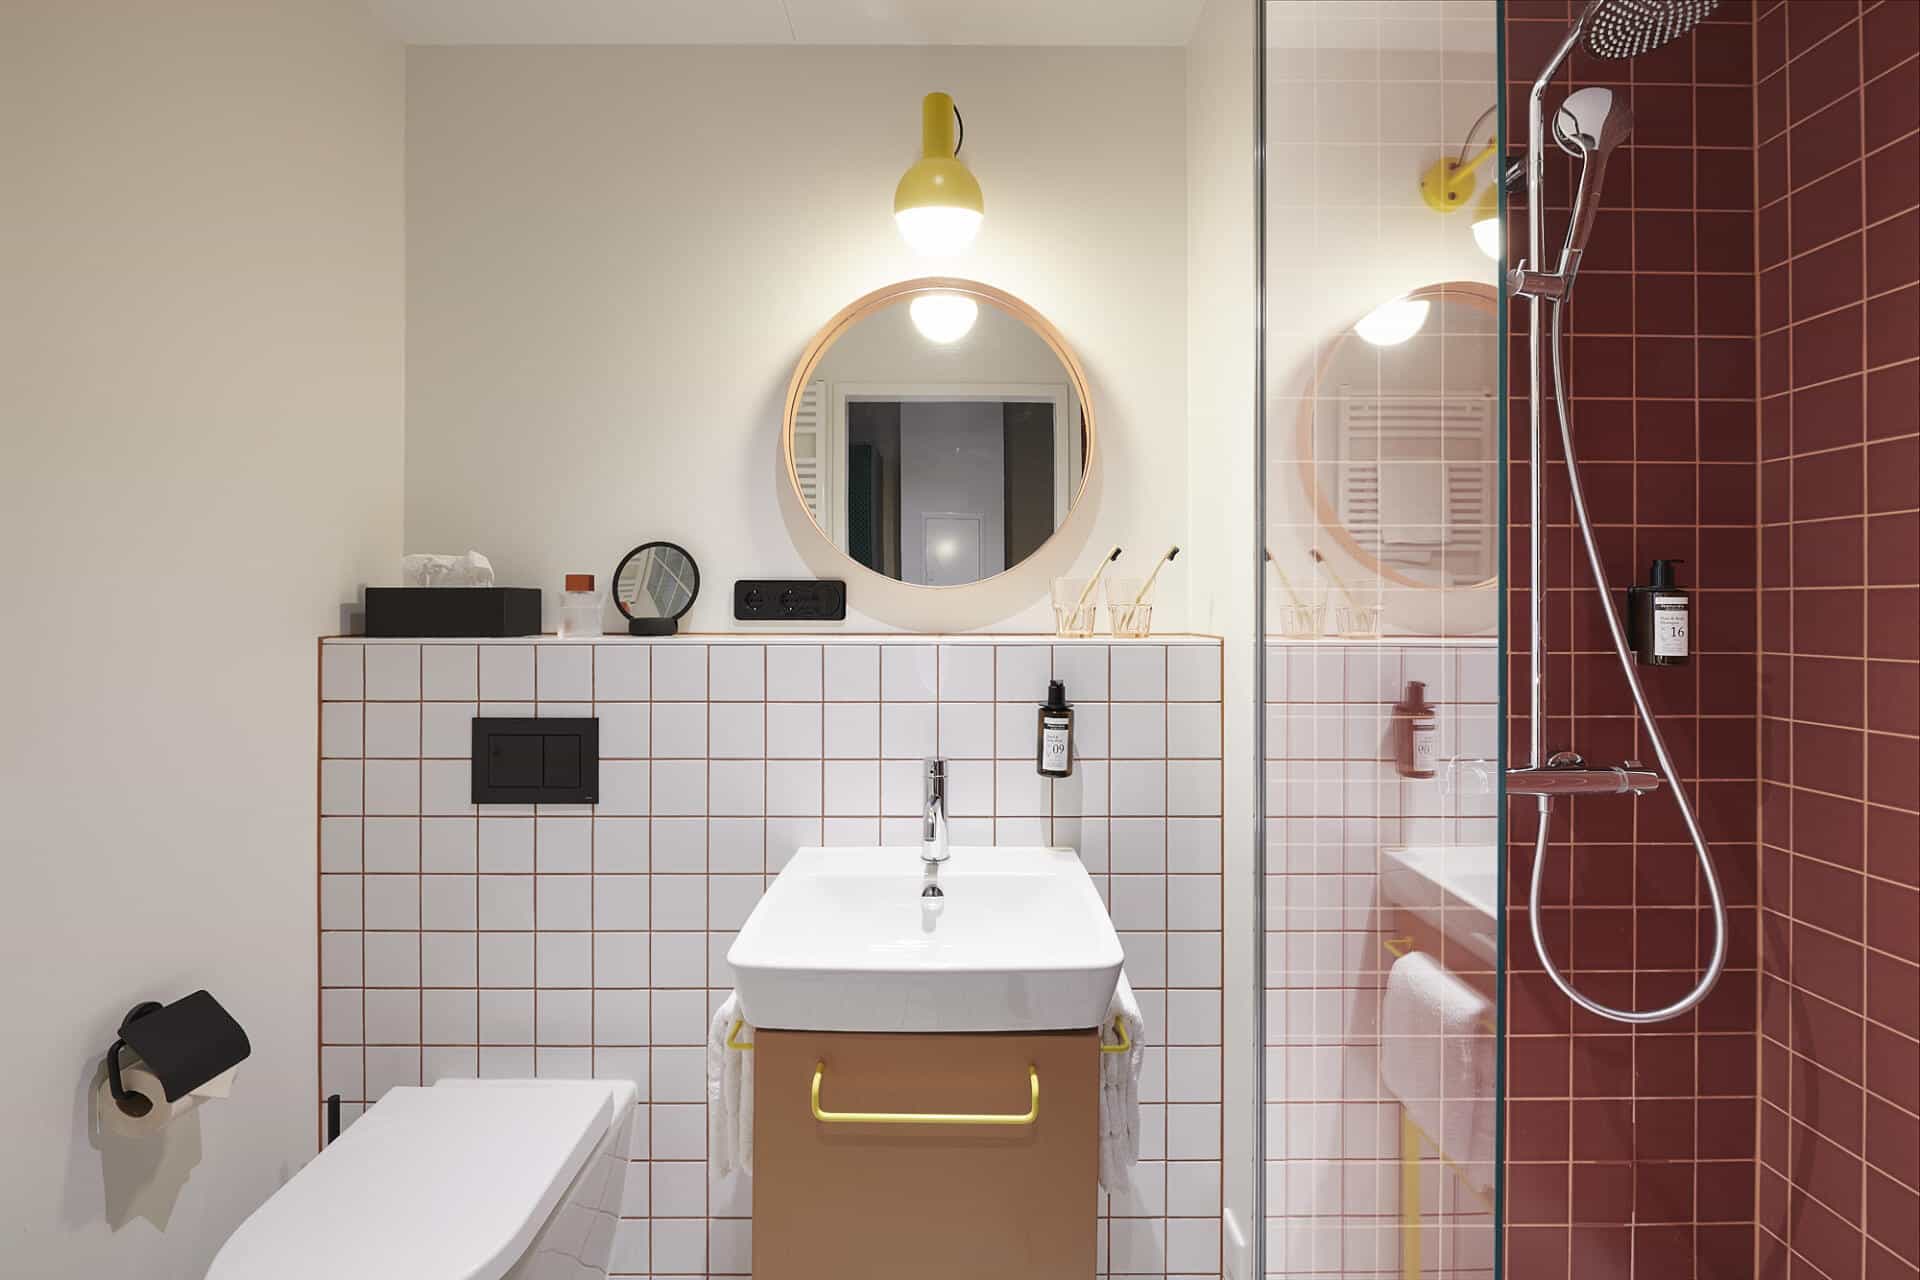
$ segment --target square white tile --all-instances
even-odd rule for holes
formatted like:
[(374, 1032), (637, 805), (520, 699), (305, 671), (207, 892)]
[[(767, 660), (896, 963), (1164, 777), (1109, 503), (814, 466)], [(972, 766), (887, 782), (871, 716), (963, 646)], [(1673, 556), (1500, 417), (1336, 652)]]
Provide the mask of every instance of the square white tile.
[(595, 986), (597, 990), (622, 987), (644, 987), (652, 980), (647, 933), (627, 931), (597, 931), (591, 934)]
[(534, 645), (482, 644), (479, 648), (479, 697), (486, 701), (531, 701), (536, 695)]
[(1036, 704), (1044, 700), (1051, 675), (1051, 650), (1045, 645), (1010, 645), (994, 645), (996, 657), (995, 699), (1001, 702), (1023, 702)]
[(995, 697), (995, 646), (988, 644), (964, 644), (939, 646), (939, 696), (942, 701), (992, 701)]
[(704, 758), (707, 754), (708, 704), (702, 701), (657, 703), (652, 705), (651, 752), (657, 758)]
[(1141, 703), (1117, 702), (1110, 705), (1109, 755), (1116, 760), (1129, 759), (1158, 760), (1167, 755), (1167, 709), (1163, 703)]
[(766, 696), (771, 701), (819, 701), (822, 696), (822, 647), (818, 645), (772, 644), (766, 648)]
[(708, 812), (717, 816), (756, 816), (764, 813), (764, 793), (767, 765), (758, 760), (716, 760), (708, 764)]
[(489, 988), (511, 988), (532, 987), (534, 979), (534, 936), (526, 933), (484, 933), (478, 934), (478, 985)]
[(816, 760), (821, 758), (823, 749), (823, 708), (817, 703), (789, 703), (771, 702), (766, 705), (766, 749), (768, 757), (774, 759), (786, 758)]
[(484, 873), (516, 873), (529, 874), (534, 871), (534, 820), (530, 818), (499, 818), (482, 816), (478, 822), (478, 854), (479, 870)]
[(826, 701), (874, 701), (880, 697), (880, 646), (831, 644), (823, 647), (823, 690)]
[(595, 647), (589, 644), (550, 644), (536, 646), (536, 698), (541, 701), (591, 701), (594, 696), (593, 666)]
[(655, 701), (684, 701), (705, 700), (708, 695), (708, 650), (706, 645), (668, 642), (653, 646), (652, 697)]
[(472, 742), (472, 721), (477, 713), (477, 704), (470, 702), (428, 702), (420, 706), (420, 747), (422, 756), (470, 761)]
[(652, 796), (651, 773), (653, 766), (647, 761), (602, 759), (599, 768), (599, 796), (598, 813), (612, 815), (648, 815)]
[[(766, 753), (766, 710), (763, 701), (729, 703), (717, 702), (710, 704), (709, 755), (714, 758), (741, 759), (758, 759)], [(717, 646), (714, 650), (716, 655), (722, 651)]]
[(364, 870), (376, 873), (414, 873), (420, 869), (420, 843), (419, 820), (411, 817), (370, 817), (364, 820), (363, 839)]
[(766, 812), (770, 815), (789, 816), (819, 815), (822, 811), (822, 765), (816, 761), (797, 761), (771, 760), (766, 764), (765, 791)]
[(828, 815), (877, 815), (879, 811), (879, 767), (877, 761), (846, 761), (830, 760), (824, 765), (823, 786), (824, 812)]
[(478, 895), (479, 928), (483, 930), (525, 930), (534, 928), (534, 883), (531, 875), (483, 875), (479, 876)]
[(637, 875), (614, 875), (596, 874), (594, 881), (593, 919), (595, 930), (637, 931), (649, 929), (649, 877)]
[(421, 928), (440, 930), (472, 930), (477, 925), (477, 879), (470, 875), (426, 875), (421, 877)]
[(427, 987), (473, 987), (477, 985), (477, 936), (467, 933), (427, 932), (420, 936), (421, 983)]
[(482, 989), (478, 996), (479, 1044), (487, 1045), (531, 1044), (534, 1039), (534, 998), (531, 990)]
[(1199, 645), (1171, 645), (1167, 647), (1167, 663), (1166, 672), (1167, 698), (1172, 701), (1201, 702), (1218, 702), (1221, 695), (1221, 649), (1216, 644)]
[(1163, 645), (1136, 643), (1114, 644), (1110, 650), (1111, 700), (1115, 702), (1130, 701), (1162, 701), (1167, 695), (1166, 676), (1167, 648)]
[(363, 704), (358, 702), (324, 702), (320, 713), (322, 757), (355, 760), (362, 755)]
[(1067, 698), (1071, 701), (1106, 701), (1109, 696), (1109, 646), (1096, 642), (1052, 646), (1052, 678), (1063, 682)]
[(542, 817), (537, 821), (535, 846), (536, 870), (542, 873), (587, 873), (593, 869), (592, 820), (586, 817)]
[(535, 898), (535, 925), (542, 930), (586, 930), (592, 928), (592, 877), (583, 875), (543, 875), (538, 877)]
[(320, 805), (322, 815), (358, 815), (362, 812), (363, 778), (363, 764), (358, 760), (322, 760), (320, 767)]
[(367, 646), (357, 643), (342, 643), (328, 642), (321, 646), (321, 697), (326, 700), (360, 700), (364, 693), (364, 653)]
[(826, 757), (833, 758), (876, 759), (880, 752), (880, 703), (843, 703), (824, 707), (822, 739)]
[(620, 817), (596, 817), (593, 821), (594, 836), (593, 869), (601, 874), (639, 874), (650, 870), (650, 823), (644, 818)]
[(409, 644), (370, 644), (365, 647), (365, 679), (367, 699), (416, 701), (420, 698), (421, 646)]
[(594, 699), (601, 702), (645, 701), (650, 695), (650, 645), (635, 643), (603, 643), (594, 646)]
[(707, 812), (707, 766), (705, 760), (656, 760), (653, 765), (652, 800), (654, 813), (665, 816), (697, 816)]
[(933, 645), (889, 644), (881, 648), (881, 697), (887, 701), (918, 701), (935, 699), (938, 688), (938, 647)]
[(766, 671), (767, 649), (757, 644), (710, 645), (709, 652), (710, 697), (716, 701), (762, 702), (766, 695)]
[(420, 809), (421, 772), (418, 759), (390, 760), (366, 760), (364, 773), (365, 807), (368, 814), (400, 815), (418, 813)]
[(995, 708), (992, 703), (976, 702), (972, 703), (942, 703), (938, 709), (939, 731), (939, 755), (949, 759), (988, 759), (993, 757), (995, 745)]
[(421, 647), (421, 697), (430, 701), (475, 701), (478, 697), (478, 653), (475, 645), (426, 644)]
[(881, 754), (888, 759), (922, 759), (937, 753), (939, 709), (935, 704), (888, 702), (881, 707)]

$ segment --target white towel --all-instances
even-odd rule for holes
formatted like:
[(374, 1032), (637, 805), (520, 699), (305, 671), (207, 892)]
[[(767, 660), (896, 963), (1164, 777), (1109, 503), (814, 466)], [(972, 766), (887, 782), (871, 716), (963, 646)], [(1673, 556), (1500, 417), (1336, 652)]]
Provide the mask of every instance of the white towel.
[[(711, 1020), (707, 1048), (707, 1111), (709, 1134), (709, 1173), (716, 1180), (738, 1171), (751, 1175), (753, 1159), (753, 1051), (728, 1048), (727, 1041), (735, 1023), (741, 1019), (739, 995), (730, 992)], [(738, 1043), (752, 1044), (744, 1026)]]
[(1414, 1122), (1478, 1191), (1491, 1186), (1494, 1155), (1495, 1070), (1497, 1047), (1491, 1024), (1492, 1007), (1489, 1001), (1426, 954), (1415, 950), (1396, 961), (1389, 974), (1382, 1009), (1381, 1068), (1383, 1083), (1407, 1108)]
[(1122, 1194), (1131, 1189), (1131, 1169), (1138, 1160), (1140, 1127), (1139, 1080), (1145, 1056), (1144, 1025), (1141, 1010), (1124, 971), (1119, 977), (1101, 1033), (1102, 1046), (1120, 1043), (1112, 1031), (1117, 1018), (1132, 1044), (1128, 1052), (1100, 1053), (1099, 1137), (1099, 1184), (1110, 1194)]

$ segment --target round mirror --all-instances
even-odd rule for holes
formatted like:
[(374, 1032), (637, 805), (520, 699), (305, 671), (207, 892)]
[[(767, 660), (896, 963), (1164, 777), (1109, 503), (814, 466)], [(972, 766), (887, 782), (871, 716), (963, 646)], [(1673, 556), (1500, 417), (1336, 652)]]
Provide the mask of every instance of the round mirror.
[(1498, 567), (1498, 297), (1491, 286), (1466, 281), (1426, 286), (1375, 309), (1328, 343), (1301, 406), (1298, 426), (1301, 475), (1320, 522), (1363, 567), (1396, 586), (1432, 589), (1491, 585)]
[(810, 343), (789, 385), (782, 446), (793, 490), (819, 533), (855, 563), (893, 580), (931, 587), (962, 586), (999, 575), (1034, 554), (1063, 525), (1083, 490), (1094, 455), (1094, 421), (1083, 372), (1057, 332), (1037, 312), (1006, 293), (970, 280), (926, 279), (894, 284), (856, 301), (835, 317)]
[(616, 606), (630, 621), (632, 634), (672, 634), (677, 628), (677, 622), (691, 607), (698, 595), (700, 578), (696, 562), (685, 549), (671, 542), (657, 541), (641, 545), (625, 556), (614, 573), (614, 597)]

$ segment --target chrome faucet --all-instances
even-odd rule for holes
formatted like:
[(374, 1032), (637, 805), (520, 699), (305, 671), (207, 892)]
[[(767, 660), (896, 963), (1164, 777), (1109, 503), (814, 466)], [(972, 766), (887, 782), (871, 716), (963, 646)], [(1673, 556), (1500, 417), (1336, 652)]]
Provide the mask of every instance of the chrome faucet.
[(921, 851), (921, 858), (930, 870), (949, 859), (949, 832), (946, 797), (946, 762), (939, 758), (928, 758), (925, 763), (925, 783)]

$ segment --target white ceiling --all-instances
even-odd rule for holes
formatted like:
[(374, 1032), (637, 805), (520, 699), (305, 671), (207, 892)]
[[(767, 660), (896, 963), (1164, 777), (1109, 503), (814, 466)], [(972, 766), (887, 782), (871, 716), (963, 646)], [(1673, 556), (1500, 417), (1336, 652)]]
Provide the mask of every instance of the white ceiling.
[(378, 17), (405, 43), (434, 45), (541, 44), (832, 45), (1184, 46), (1207, 0), (367, 0)]

